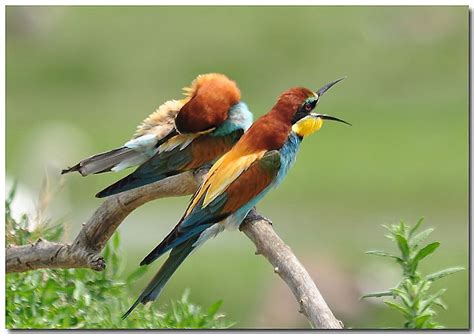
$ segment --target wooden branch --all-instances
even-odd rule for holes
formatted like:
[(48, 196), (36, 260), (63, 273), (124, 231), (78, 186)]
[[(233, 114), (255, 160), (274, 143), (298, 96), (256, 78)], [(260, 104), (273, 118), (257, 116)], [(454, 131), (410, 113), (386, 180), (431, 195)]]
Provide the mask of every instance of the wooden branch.
[[(45, 268), (88, 268), (99, 271), (105, 269), (105, 261), (99, 254), (114, 232), (125, 218), (136, 208), (154, 199), (193, 194), (208, 169), (202, 169), (195, 172), (186, 172), (146, 186), (108, 197), (85, 224), (75, 239), (71, 244), (55, 243), (39, 239), (35, 244), (20, 246), (13, 246), (6, 249), (6, 272), (10, 273)], [(246, 218), (240, 228), (254, 243), (257, 248), (257, 253), (264, 255), (272, 265), (274, 269), (287, 284), (300, 304), (302, 313), (306, 316), (312, 326), (318, 328), (342, 328), (341, 322), (336, 319), (327, 305), (309, 274), (298, 260), (289, 247), (285, 245), (272, 228), (269, 220), (258, 215), (254, 208)]]
[(337, 320), (323, 298), (314, 282), (309, 274), (291, 250), (273, 230), (271, 221), (264, 217), (258, 215), (254, 208), (249, 213), (240, 227), (240, 230), (255, 244), (257, 249), (256, 254), (261, 254), (270, 262), (274, 269), (274, 272), (280, 276), (290, 288), (293, 294), (300, 305), (300, 312), (304, 314), (314, 328), (343, 329), (342, 322)]
[(56, 243), (39, 240), (35, 243), (30, 245), (10, 247), (6, 249), (6, 273), (19, 272), (44, 268), (88, 268), (100, 271), (105, 269), (105, 262), (100, 254), (106, 243), (124, 219), (135, 209), (152, 200), (167, 197), (188, 195), (194, 193), (207, 170), (203, 169), (196, 172), (187, 172), (138, 188), (112, 196), (108, 197), (84, 225), (72, 244)]

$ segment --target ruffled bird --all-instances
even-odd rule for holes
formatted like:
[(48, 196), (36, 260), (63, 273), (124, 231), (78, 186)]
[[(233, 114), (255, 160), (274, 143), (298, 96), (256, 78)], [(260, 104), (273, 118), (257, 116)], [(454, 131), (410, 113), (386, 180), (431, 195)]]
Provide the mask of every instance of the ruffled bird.
[(193, 250), (225, 229), (235, 229), (240, 225), (247, 214), (265, 195), (268, 191), (276, 186), (283, 180), (294, 161), (303, 138), (319, 130), (323, 124), (323, 120), (346, 122), (331, 116), (313, 113), (322, 95), (342, 78), (327, 84), (316, 92), (300, 87), (289, 89), (280, 96), (271, 111), (256, 121), (231, 150), (221, 157), (211, 168), (200, 187), (193, 196), (183, 216), (177, 225), (151, 253), (139, 265), (148, 265), (165, 253), (171, 251), (169, 256), (158, 272), (123, 317), (127, 317), (140, 302), (144, 304), (157, 298), (167, 282), (179, 266)]
[(185, 88), (185, 98), (181, 100), (171, 100), (166, 102), (144, 120), (138, 127), (132, 139), (119, 148), (92, 156), (81, 161), (72, 167), (63, 170), (61, 174), (77, 171), (83, 176), (111, 171), (117, 172), (129, 167), (139, 166), (134, 172), (98, 193), (95, 197), (104, 197), (145, 185), (188, 170), (193, 170), (203, 165), (214, 161), (228, 151), (251, 125), (253, 117), (246, 104), (240, 100), (240, 91), (235, 82), (222, 74), (211, 73), (199, 76), (194, 80), (189, 88)]

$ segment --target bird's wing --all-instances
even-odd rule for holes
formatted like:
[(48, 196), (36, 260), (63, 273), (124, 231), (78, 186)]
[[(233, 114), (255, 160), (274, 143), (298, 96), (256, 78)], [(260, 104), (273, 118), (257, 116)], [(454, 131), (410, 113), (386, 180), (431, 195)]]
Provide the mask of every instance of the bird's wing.
[(263, 157), (266, 152), (265, 150), (258, 151), (242, 152), (236, 146), (230, 151), (221, 157), (211, 168), (202, 184), (192, 199), (191, 203), (186, 211), (185, 215), (188, 215), (201, 200), (202, 202), (202, 206), (205, 207), (214, 200), (227, 189), (228, 186), (233, 182), (256, 161)]
[[(237, 176), (229, 175), (227, 169), (220, 169), (214, 172), (213, 176), (209, 176), (212, 180), (209, 182), (223, 182), (225, 176), (219, 174), (222, 173), (233, 179), (224, 190), (206, 205), (204, 205), (205, 195), (198, 192), (194, 196), (188, 209), (185, 215), (181, 220), (162, 242), (141, 262), (141, 265), (150, 263), (170, 249), (175, 247), (186, 241), (199, 235), (205, 230), (215, 224), (220, 222), (232, 214), (237, 210), (248, 204), (272, 184), (280, 168), (280, 155), (278, 151), (274, 150), (262, 154), (261, 158), (255, 159), (245, 168), (238, 169), (233, 169)], [(245, 162), (240, 162), (247, 164), (249, 160), (245, 160)]]
[(166, 102), (159, 106), (157, 110), (151, 114), (138, 126), (133, 138), (137, 138), (148, 134), (152, 134), (158, 141), (168, 135), (174, 128), (174, 120), (179, 111), (182, 107), (185, 102), (184, 100), (171, 100)]
[(170, 136), (178, 134), (176, 133), (174, 121), (176, 115), (182, 106), (184, 101), (171, 100), (164, 103), (153, 113), (146, 118), (138, 127), (132, 139), (125, 143), (122, 147), (95, 155), (82, 160), (74, 166), (63, 170), (62, 174), (76, 171), (80, 172), (83, 176), (111, 171), (120, 171), (127, 168), (141, 164), (151, 157), (157, 151), (156, 147), (162, 142), (166, 141)]
[[(195, 136), (189, 139), (190, 135), (177, 135), (167, 141), (173, 140), (172, 144), (168, 145), (166, 150), (159, 151), (152, 157), (141, 165), (132, 173), (103, 190), (96, 195), (98, 197), (104, 197), (145, 185), (182, 172), (186, 170), (191, 170), (211, 161), (229, 151), (242, 134), (243, 130), (238, 130), (226, 136), (212, 136), (207, 134)], [(175, 137), (183, 137), (177, 139)], [(167, 142), (162, 145), (167, 145)]]
[(154, 152), (159, 144), (170, 140), (169, 139), (177, 134), (175, 127), (174, 120), (179, 111), (183, 105), (183, 101), (171, 100), (162, 104), (156, 111), (151, 114), (138, 126), (133, 138), (124, 144), (124, 146), (138, 152), (143, 152), (148, 153), (150, 157)]

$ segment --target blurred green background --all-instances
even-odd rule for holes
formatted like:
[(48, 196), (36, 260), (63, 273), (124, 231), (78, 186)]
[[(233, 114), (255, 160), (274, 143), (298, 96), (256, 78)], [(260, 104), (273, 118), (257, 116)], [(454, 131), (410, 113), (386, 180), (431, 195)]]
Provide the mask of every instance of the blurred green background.
[[(468, 7), (455, 7), (7, 7), (7, 84), (6, 144), (7, 186), (18, 179), (17, 211), (33, 210), (40, 187), (47, 174), (52, 184), (64, 183), (51, 203), (50, 217), (66, 219), (69, 240), (101, 202), (92, 195), (128, 172), (87, 177), (68, 175), (60, 181), (60, 170), (89, 155), (116, 147), (129, 139), (137, 124), (164, 101), (181, 96), (181, 87), (187, 86), (199, 73), (222, 72), (238, 82), (244, 99), (257, 117), (268, 111), (282, 91), (297, 84), (314, 89), (345, 74), (349, 78), (329, 92), (317, 109), (353, 123), (353, 128), (329, 122), (321, 131), (304, 141), (295, 165), (282, 185), (259, 204), (259, 212), (273, 219), (274, 228), (308, 268), (337, 317), (351, 328), (400, 327), (403, 320), (377, 300), (359, 300), (361, 294), (390, 288), (400, 278), (396, 263), (363, 254), (365, 250), (390, 247), (380, 224), (396, 223), (401, 218), (412, 225), (421, 215), (435, 231), (431, 238), (441, 241), (441, 249), (420, 268), (426, 273), (452, 265), (468, 266)], [(291, 294), (264, 259), (254, 255), (254, 246), (241, 232), (224, 233), (194, 254), (179, 270), (164, 291), (160, 303), (178, 298), (188, 286), (194, 302), (206, 304), (223, 298), (223, 309), (239, 328), (260, 327), (308, 327)], [(175, 198), (151, 202), (130, 215), (121, 226), (124, 256), (131, 271), (177, 222), (189, 198)], [(439, 321), (447, 327), (468, 327), (468, 270), (436, 283), (449, 289), (444, 298), (450, 309), (439, 312)], [(146, 283), (144, 279), (135, 286), (137, 294)], [(149, 270), (149, 277), (162, 261)]]

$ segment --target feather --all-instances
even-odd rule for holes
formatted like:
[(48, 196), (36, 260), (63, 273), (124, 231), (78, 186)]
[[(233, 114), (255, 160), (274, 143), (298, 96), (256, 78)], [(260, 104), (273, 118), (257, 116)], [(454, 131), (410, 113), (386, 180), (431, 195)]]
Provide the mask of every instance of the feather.
[(271, 185), (277, 175), (280, 165), (280, 156), (278, 151), (271, 151), (264, 155), (260, 160), (254, 161), (248, 169), (235, 178), (226, 191), (218, 196), (205, 206), (203, 196), (192, 199), (198, 203), (191, 209), (192, 202), (189, 206), (186, 213), (175, 227), (151, 253), (147, 255), (140, 265), (148, 264), (152, 262), (170, 249), (197, 235), (201, 235), (213, 225), (222, 221), (250, 202)]
[(212, 74), (201, 75), (197, 77), (189, 88), (184, 89), (186, 97), (184, 104), (175, 118), (175, 126), (180, 133), (196, 133), (208, 130), (219, 126), (227, 119), (230, 108), (240, 101), (240, 91), (235, 82), (222, 74), (210, 73)]
[(153, 134), (158, 140), (164, 137), (171, 131), (174, 129), (174, 120), (177, 114), (183, 105), (185, 100), (171, 100), (162, 104), (155, 112), (151, 114), (138, 126), (133, 138), (137, 138), (146, 134)]
[(122, 169), (132, 165), (141, 163), (147, 160), (149, 158), (145, 154), (126, 147), (122, 147), (110, 151), (98, 154), (80, 161), (79, 163), (72, 167), (62, 170), (61, 174), (77, 171), (83, 176), (105, 172), (113, 170), (117, 166), (121, 166)]
[(196, 241), (198, 237), (195, 237), (173, 249), (167, 259), (158, 272), (140, 295), (136, 301), (122, 317), (123, 320), (132, 312), (139, 303), (145, 304), (156, 299), (159, 295), (167, 282), (181, 264), (194, 249), (193, 245)]
[(174, 129), (174, 119), (183, 104), (182, 101), (171, 100), (164, 103), (153, 113), (147, 117), (137, 129), (132, 139), (119, 148), (92, 156), (81, 161), (74, 166), (63, 170), (61, 174), (77, 171), (83, 176), (111, 171), (119, 171), (123, 169), (141, 164), (153, 155), (156, 151), (155, 145), (161, 140), (167, 137)]
[(159, 146), (158, 151), (160, 153), (172, 151), (174, 149), (178, 147), (181, 150), (185, 148), (195, 139), (201, 135), (198, 133), (196, 134), (179, 134), (169, 139), (165, 142)]
[(186, 224), (186, 218), (183, 218), (167, 236), (163, 239), (161, 243), (152, 250), (140, 263), (141, 266), (150, 264), (171, 249), (177, 247), (181, 244), (191, 239), (198, 238), (206, 229), (228, 217), (230, 214), (223, 214), (211, 215), (201, 214), (205, 218), (201, 220), (193, 220), (194, 223), (190, 224), (191, 223)]
[(264, 155), (266, 151), (253, 152), (242, 156), (236, 147), (221, 157), (211, 168), (201, 186), (192, 201), (186, 213), (189, 213), (196, 205), (203, 195), (204, 197), (203, 206), (207, 205), (224, 191), (233, 181), (255, 161)]
[[(197, 137), (184, 147), (178, 145), (169, 151), (159, 152), (142, 164), (132, 173), (96, 194), (96, 197), (100, 198), (112, 195), (128, 190), (143, 186), (150, 183), (159, 181), (167, 177), (178, 174), (185, 171), (194, 169), (214, 160), (229, 150), (240, 137), (243, 131), (237, 130), (226, 136), (201, 135)], [(177, 137), (184, 135), (178, 135)]]

